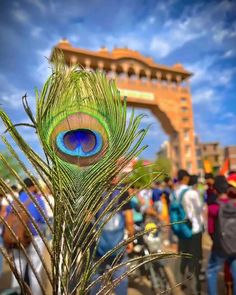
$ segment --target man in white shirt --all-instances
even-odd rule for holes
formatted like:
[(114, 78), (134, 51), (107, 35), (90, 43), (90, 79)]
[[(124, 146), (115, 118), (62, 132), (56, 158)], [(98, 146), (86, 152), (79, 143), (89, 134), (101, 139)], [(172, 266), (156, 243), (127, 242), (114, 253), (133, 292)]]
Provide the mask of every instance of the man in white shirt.
[(175, 192), (176, 198), (180, 198), (181, 194), (184, 192), (182, 200), (182, 204), (184, 208), (185, 212), (187, 218), (191, 224), (192, 228), (192, 237), (187, 239), (179, 238), (179, 245), (178, 243), (179, 252), (192, 254), (194, 258), (190, 259), (183, 258), (181, 259), (180, 270), (182, 279), (184, 279), (187, 268), (190, 275), (193, 274), (192, 283), (191, 285), (193, 294), (200, 294), (201, 288), (199, 279), (200, 269), (200, 262), (202, 258), (202, 235), (204, 227), (203, 226), (203, 205), (200, 199), (200, 196), (196, 188), (198, 180), (197, 175), (190, 176), (186, 170), (178, 170), (178, 178), (179, 184)]

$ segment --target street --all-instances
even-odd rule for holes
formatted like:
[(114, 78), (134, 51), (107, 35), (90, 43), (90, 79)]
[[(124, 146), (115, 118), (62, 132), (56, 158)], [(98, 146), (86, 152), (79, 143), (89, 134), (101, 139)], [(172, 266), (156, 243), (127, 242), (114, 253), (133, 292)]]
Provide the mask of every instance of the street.
[[(144, 275), (137, 280), (129, 282), (129, 288), (128, 295), (139, 295), (143, 294), (148, 295), (154, 295), (153, 291), (152, 291), (150, 282)], [(170, 259), (166, 263), (166, 271), (168, 275), (172, 288), (173, 287), (180, 282), (179, 275), (179, 265), (180, 259), (176, 258), (177, 259)], [(10, 271), (7, 265), (5, 263), (4, 268), (4, 272), (0, 281), (0, 292), (10, 287)], [(207, 234), (205, 234), (203, 240), (204, 258), (203, 262), (204, 266), (206, 266), (210, 248), (211, 244), (210, 240)], [(190, 292), (187, 287), (183, 293), (180, 287), (177, 287), (172, 290), (172, 295), (195, 295), (190, 293)], [(221, 273), (219, 277), (219, 295), (225, 295), (224, 289), (223, 278), (223, 273)], [(202, 295), (206, 295), (206, 283), (205, 280), (202, 284)], [(189, 282), (187, 280), (185, 284), (188, 288)], [(172, 247), (172, 252), (176, 248)], [(50, 291), (48, 291), (48, 295), (50, 295)]]

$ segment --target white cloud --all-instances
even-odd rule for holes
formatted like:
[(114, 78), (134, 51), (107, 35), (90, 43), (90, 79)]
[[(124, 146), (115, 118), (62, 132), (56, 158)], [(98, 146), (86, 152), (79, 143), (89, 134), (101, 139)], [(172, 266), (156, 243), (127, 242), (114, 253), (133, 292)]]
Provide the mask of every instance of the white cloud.
[(27, 0), (29, 3), (35, 6), (40, 9), (40, 11), (44, 13), (46, 10), (46, 6), (44, 5), (42, 0)]
[(236, 51), (232, 49), (228, 50), (224, 53), (223, 58), (230, 58), (236, 55)]
[[(213, 114), (218, 114), (222, 112), (222, 106), (224, 98), (223, 96), (212, 88), (200, 88), (192, 92), (192, 97), (193, 105), (200, 107), (201, 107), (201, 114), (204, 118), (204, 114), (208, 113)], [(193, 115), (196, 115), (196, 111), (195, 114)]]
[(149, 16), (149, 17), (143, 20), (140, 24), (140, 29), (143, 31), (145, 31), (152, 27), (153, 25), (156, 21), (156, 17), (154, 16)]
[(169, 54), (172, 49), (171, 48), (168, 41), (164, 40), (162, 40), (157, 36), (153, 38), (150, 45), (150, 49), (153, 51), (155, 51), (155, 55), (161, 58), (164, 57)]
[(12, 109), (16, 109), (20, 107), (22, 104), (22, 96), (25, 95), (25, 91), (21, 89), (16, 88), (3, 74), (0, 74), (0, 84), (3, 85), (4, 85), (4, 90), (3, 88), (0, 94), (0, 105), (1, 103), (4, 108), (6, 106), (12, 108)]
[[(224, 28), (224, 17), (221, 16), (233, 9), (236, 8), (236, 5), (228, 1), (225, 1), (217, 3), (210, 2), (203, 6), (199, 5), (195, 5), (191, 12), (187, 9), (183, 11), (182, 15), (177, 19), (169, 19), (162, 25), (162, 29), (160, 34), (154, 36), (151, 41), (151, 50), (156, 52), (157, 57), (165, 57), (171, 52), (183, 46), (188, 42), (202, 37), (206, 37), (219, 45), (221, 43), (227, 38), (233, 38), (236, 36), (236, 32), (235, 28)], [(212, 42), (208, 42), (203, 46), (211, 46)], [(215, 19), (221, 19), (218, 21)]]
[(15, 8), (13, 11), (13, 15), (17, 21), (18, 20), (21, 23), (26, 24), (24, 23), (28, 23), (29, 19), (29, 16), (26, 11), (20, 8)]
[(39, 37), (41, 34), (43, 30), (41, 27), (34, 27), (31, 31), (31, 35), (34, 37)]
[(152, 38), (150, 47), (152, 51), (156, 51), (156, 55), (161, 58), (167, 56), (171, 52), (182, 46), (189, 41), (196, 39), (206, 34), (206, 29), (199, 28), (201, 24), (199, 21), (199, 16), (190, 16), (192, 17), (187, 17), (183, 19), (171, 20), (166, 21), (163, 26), (163, 31), (161, 34), (157, 35)]
[(34, 74), (36, 78), (39, 83), (44, 83), (51, 74), (52, 73), (51, 68), (51, 66), (49, 60), (51, 53), (52, 47), (54, 46), (50, 46), (42, 50), (37, 51), (38, 58), (38, 62)]
[(16, 90), (15, 91), (17, 92), (11, 93), (5, 93), (0, 96), (0, 102), (1, 102), (3, 106), (12, 107), (10, 108), (16, 109), (22, 106), (22, 96), (26, 93)]
[(157, 19), (153, 16), (150, 16), (148, 19), (148, 23), (153, 24), (156, 20)]
[[(131, 34), (126, 34), (128, 35), (122, 35), (118, 36), (110, 35), (106, 36), (104, 41), (105, 43), (106, 44), (109, 45), (109, 49), (113, 49), (115, 47), (127, 47), (131, 49), (141, 51), (143, 50), (145, 45), (142, 38)], [(96, 47), (99, 47), (104, 44), (101, 44), (101, 40), (100, 42), (99, 40), (100, 44), (98, 44), (98, 40), (93, 40), (95, 41), (94, 43), (95, 47), (91, 49), (97, 50), (98, 48)]]
[(201, 137), (201, 141), (218, 141), (223, 145), (228, 145), (235, 144), (235, 139), (233, 135), (236, 133), (236, 126), (234, 122), (232, 121), (228, 122), (225, 120), (224, 122), (220, 123), (212, 123), (212, 121), (210, 125), (206, 118), (205, 119), (201, 116), (197, 121), (196, 128)]
[(219, 102), (225, 98), (216, 92), (215, 93), (215, 88), (220, 86), (228, 89), (231, 85), (236, 72), (236, 68), (224, 69), (214, 67), (214, 63), (218, 60), (217, 56), (207, 56), (203, 59), (195, 63), (186, 65), (189, 70), (194, 73), (193, 77), (191, 79), (191, 84), (193, 88), (193, 101), (196, 105), (197, 103), (212, 102)]
[(153, 125), (157, 125), (157, 119), (154, 119), (156, 118), (152, 115), (148, 115), (146, 116), (142, 119), (142, 123), (147, 125), (152, 124)]
[[(230, 84), (235, 74), (236, 70), (236, 68), (231, 68), (233, 69), (225, 69), (221, 71), (218, 72), (219, 76), (218, 74), (218, 80), (219, 81), (215, 80), (216, 84), (218, 84), (218, 86), (222, 86), (221, 85), (226, 87), (227, 86)], [(212, 81), (213, 83), (213, 80)]]
[(194, 93), (193, 94), (193, 102), (194, 104), (203, 103), (207, 103), (212, 102), (216, 99), (215, 92), (214, 93), (213, 89), (202, 89)]
[(230, 119), (234, 120), (235, 123), (236, 121), (236, 114), (235, 114), (231, 112), (226, 112), (228, 113), (223, 113), (222, 115), (222, 119)]
[(233, 30), (235, 29), (227, 30), (229, 29), (225, 30), (227, 29), (224, 29), (220, 30), (216, 30), (213, 36), (213, 39), (218, 43), (222, 43), (227, 37), (227, 39), (236, 37), (236, 31)]

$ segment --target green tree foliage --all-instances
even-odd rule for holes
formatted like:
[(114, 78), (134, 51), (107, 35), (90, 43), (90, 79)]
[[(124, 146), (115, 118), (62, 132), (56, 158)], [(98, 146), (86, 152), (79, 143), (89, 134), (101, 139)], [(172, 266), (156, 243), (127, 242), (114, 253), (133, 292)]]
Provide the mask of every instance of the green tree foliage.
[(155, 169), (158, 169), (158, 171), (162, 171), (164, 176), (164, 174), (171, 175), (172, 163), (170, 159), (165, 157), (159, 157), (155, 162)]
[[(19, 174), (20, 174), (21, 170), (21, 168), (17, 161), (6, 151), (4, 150), (5, 151), (0, 151), (0, 152), (4, 157), (8, 163), (11, 167), (13, 169)], [(0, 161), (0, 177), (6, 180), (8, 179), (10, 180), (14, 180), (14, 177), (5, 166), (1, 160)]]
[(157, 172), (163, 173), (159, 176), (159, 180), (163, 180), (166, 175), (171, 175), (171, 171), (172, 165), (171, 160), (165, 157), (160, 157), (153, 163), (149, 165), (144, 165), (144, 160), (141, 159), (137, 161), (135, 165), (134, 164), (134, 169), (129, 180), (130, 181), (132, 181), (137, 180), (134, 185), (136, 188), (140, 188), (152, 182), (153, 175)]
[(135, 183), (135, 187), (138, 188), (140, 188), (144, 186), (148, 183), (150, 183), (152, 176), (150, 172), (153, 170), (153, 167), (144, 165), (144, 160), (140, 159), (135, 163), (133, 172), (131, 175), (130, 181), (138, 180)]

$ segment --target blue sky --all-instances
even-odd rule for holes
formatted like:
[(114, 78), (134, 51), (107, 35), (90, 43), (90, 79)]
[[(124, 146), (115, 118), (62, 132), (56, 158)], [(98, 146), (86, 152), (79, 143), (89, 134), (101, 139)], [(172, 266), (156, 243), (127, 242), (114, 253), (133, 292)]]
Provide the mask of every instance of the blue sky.
[[(0, 103), (10, 114), (15, 123), (26, 121), (21, 102), (21, 96), (27, 93), (29, 97), (29, 102), (34, 109), (34, 87), (41, 88), (50, 71), (46, 57), (49, 57), (51, 49), (62, 38), (67, 38), (74, 46), (94, 50), (98, 50), (101, 46), (105, 46), (111, 50), (115, 46), (123, 47), (127, 46), (148, 56), (152, 56), (157, 63), (170, 65), (181, 63), (194, 74), (191, 80), (195, 125), (196, 132), (202, 141), (219, 141), (224, 145), (231, 145), (236, 144), (236, 28), (236, 1), (197, 1), (167, 0), (163, 1), (151, 0), (95, 0), (83, 1), (29, 0), (13, 1), (2, 0), (0, 5)], [(150, 145), (148, 150), (144, 152), (143, 157), (153, 159), (160, 145), (167, 137), (162, 130), (159, 123), (148, 111), (144, 110), (149, 116), (144, 120), (143, 125), (154, 122), (148, 135), (144, 142)], [(31, 130), (23, 129), (26, 138), (36, 150), (40, 152), (36, 137)], [(0, 125), (0, 134), (4, 126)]]

